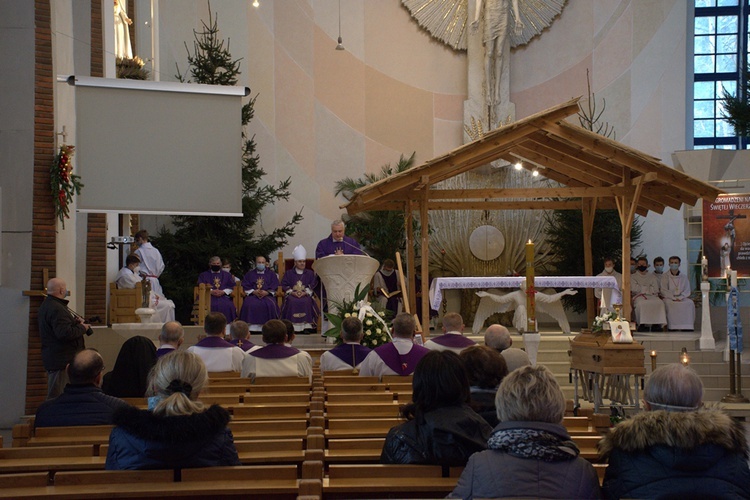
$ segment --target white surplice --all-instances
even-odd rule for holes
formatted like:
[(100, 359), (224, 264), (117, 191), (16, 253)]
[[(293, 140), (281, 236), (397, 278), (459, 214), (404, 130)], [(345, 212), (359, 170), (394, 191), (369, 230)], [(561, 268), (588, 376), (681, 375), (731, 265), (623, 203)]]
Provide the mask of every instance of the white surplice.
[(680, 272), (674, 276), (671, 271), (663, 273), (661, 280), (661, 292), (666, 312), (668, 329), (675, 330), (694, 330), (695, 316), (695, 303), (689, 298), (692, 294), (688, 277), (685, 273)]
[[(173, 302), (162, 295), (156, 293), (152, 290), (149, 297), (149, 307), (156, 311), (151, 319), (151, 323), (164, 323), (170, 321), (174, 321), (175, 317), (175, 306)], [(139, 281), (140, 283), (142, 278), (127, 267), (122, 267), (118, 273), (115, 282), (119, 289), (133, 289)]]
[(652, 273), (644, 273), (637, 272), (631, 275), (631, 291), (633, 299), (633, 305), (635, 312), (635, 320), (638, 325), (646, 324), (651, 325), (662, 325), (667, 323), (664, 303), (658, 295), (660, 287), (657, 277)]
[(142, 273), (145, 273), (151, 284), (151, 290), (160, 295), (163, 295), (163, 291), (159, 281), (159, 277), (165, 269), (165, 265), (163, 261), (161, 253), (149, 242), (145, 242), (134, 252), (139, 258), (141, 262), (140, 266)]

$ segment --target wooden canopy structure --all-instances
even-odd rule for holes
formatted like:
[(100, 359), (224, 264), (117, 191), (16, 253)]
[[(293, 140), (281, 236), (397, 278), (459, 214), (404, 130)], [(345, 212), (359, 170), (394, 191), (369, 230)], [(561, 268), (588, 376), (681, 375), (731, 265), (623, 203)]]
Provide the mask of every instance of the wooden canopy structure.
[[(342, 206), (350, 215), (369, 210), (400, 210), (405, 211), (407, 238), (409, 289), (413, 290), (415, 261), (412, 228), (412, 218), (415, 211), (420, 214), (420, 220), (428, 221), (428, 210), (581, 209), (584, 223), (585, 274), (592, 275), (591, 237), (596, 209), (617, 209), (622, 223), (622, 260), (627, 263), (630, 258), (630, 233), (635, 214), (645, 215), (650, 212), (663, 213), (667, 206), (679, 210), (683, 204), (694, 205), (700, 198), (715, 199), (723, 191), (671, 168), (656, 158), (565, 121), (567, 117), (578, 113), (578, 97), (564, 103), (492, 131), (474, 141), (416, 167), (358, 189), (348, 203)], [(435, 184), (496, 160), (504, 160), (512, 164), (520, 160), (526, 170), (539, 169), (541, 175), (558, 183), (563, 187), (535, 188), (437, 189)], [(422, 269), (428, 269), (429, 254), (428, 225), (423, 223), (421, 227)], [(630, 275), (624, 267), (623, 280), (623, 307), (625, 314), (630, 314)], [(422, 325), (427, 324), (429, 312), (427, 279), (422, 279)], [(593, 295), (590, 289), (587, 295), (589, 324), (593, 319), (595, 309)], [(414, 310), (413, 298), (410, 310)]]

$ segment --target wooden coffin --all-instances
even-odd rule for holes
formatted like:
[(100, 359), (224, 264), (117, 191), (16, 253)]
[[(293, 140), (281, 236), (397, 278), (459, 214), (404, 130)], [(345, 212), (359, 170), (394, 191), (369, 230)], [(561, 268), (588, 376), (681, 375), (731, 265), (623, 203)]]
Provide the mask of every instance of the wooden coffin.
[(571, 367), (575, 369), (607, 375), (612, 374), (623, 374), (646, 375), (644, 349), (640, 343), (624, 344), (616, 344), (612, 342), (610, 332), (594, 334), (589, 331), (584, 331), (571, 341)]

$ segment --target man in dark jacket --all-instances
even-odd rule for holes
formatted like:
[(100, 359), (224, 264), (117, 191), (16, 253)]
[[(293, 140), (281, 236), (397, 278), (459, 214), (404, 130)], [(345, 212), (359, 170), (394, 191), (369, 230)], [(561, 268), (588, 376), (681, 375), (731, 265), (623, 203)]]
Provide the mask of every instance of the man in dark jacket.
[(66, 366), (72, 361), (75, 354), (85, 348), (83, 337), (86, 333), (91, 331), (89, 325), (85, 323), (82, 318), (74, 316), (67, 308), (68, 300), (64, 299), (68, 293), (65, 281), (59, 278), (52, 278), (47, 284), (47, 296), (40, 307), (38, 313), (38, 317), (43, 365), (48, 375), (48, 390), (47, 399), (54, 398), (61, 394), (68, 380), (66, 370)]
[(98, 425), (104, 425), (111, 424), (113, 411), (130, 405), (119, 399), (102, 393), (101, 387), (104, 365), (101, 355), (93, 349), (86, 349), (77, 353), (67, 368), (67, 373), (70, 381), (60, 396), (42, 403), (36, 412), (35, 427)]

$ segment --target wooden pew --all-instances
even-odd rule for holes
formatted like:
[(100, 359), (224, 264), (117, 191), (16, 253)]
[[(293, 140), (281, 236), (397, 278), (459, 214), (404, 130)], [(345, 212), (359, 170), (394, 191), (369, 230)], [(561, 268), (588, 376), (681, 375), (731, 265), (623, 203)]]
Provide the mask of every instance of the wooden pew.
[(23, 472), (30, 472), (49, 471), (53, 472), (69, 470), (97, 470), (104, 469), (106, 455), (100, 456), (98, 445), (72, 445), (70, 446), (30, 447), (8, 448), (0, 448), (0, 474)]
[(287, 404), (294, 403), (309, 403), (311, 397), (309, 393), (297, 393), (291, 392), (287, 393), (281, 392), (276, 392), (274, 393), (246, 393), (243, 397), (244, 404), (272, 404), (283, 403)]
[(206, 406), (219, 405), (227, 407), (240, 405), (243, 401), (243, 396), (240, 394), (202, 394), (199, 398)]
[(306, 419), (308, 416), (309, 403), (293, 403), (289, 404), (259, 404), (231, 406), (230, 409), (234, 420), (262, 420), (285, 419), (289, 420), (302, 419)]
[(92, 426), (49, 427), (40, 427), (35, 429), (33, 434), (28, 441), (28, 446), (49, 446), (72, 445), (83, 445), (108, 443), (110, 434), (113, 427), (112, 425), (96, 425)]
[(143, 408), (144, 409), (148, 407), (148, 402), (147, 398), (143, 397), (139, 398), (135, 397), (130, 397), (126, 398), (119, 398), (132, 406), (139, 408)]
[(608, 464), (604, 463), (594, 463), (596, 464), (592, 464), (597, 474), (599, 480), (599, 484), (602, 485), (606, 473), (606, 469)]
[(250, 384), (236, 383), (228, 383), (210, 384), (201, 394), (201, 396), (208, 395), (242, 394), (246, 393)]
[(281, 420), (252, 421), (252, 420), (245, 421), (231, 420), (228, 426), (232, 432), (235, 440), (249, 440), (293, 438), (305, 438), (307, 434), (307, 421), (304, 419), (285, 419)]
[(397, 385), (408, 384), (411, 386), (413, 382), (413, 375), (404, 376), (394, 375), (383, 375), (382, 382), (388, 385), (395, 384)]
[(386, 438), (331, 439), (329, 439), (325, 450), (325, 463), (378, 463), (380, 458), (385, 439)]
[(308, 384), (291, 384), (281, 385), (275, 384), (271, 385), (265, 384), (261, 384), (257, 385), (251, 385), (247, 387), (247, 393), (278, 393), (282, 392), (293, 393), (303, 393), (310, 394), (311, 390), (311, 386)]
[(404, 422), (402, 418), (374, 418), (370, 419), (348, 418), (340, 419), (327, 419), (325, 433), (326, 439), (341, 438), (384, 438), (392, 427)]
[(454, 489), (457, 483), (458, 477), (442, 477), (442, 467), (438, 466), (414, 465), (340, 465), (334, 464), (329, 467), (328, 476), (323, 478), (323, 493), (326, 499), (331, 498), (350, 498), (364, 495), (368, 498), (388, 498), (395, 492), (412, 496), (417, 494), (427, 496), (431, 498), (444, 497)]
[(571, 435), (571, 439), (578, 447), (580, 451), (580, 457), (584, 458), (592, 462), (600, 462), (601, 457), (597, 448), (597, 444), (601, 440), (601, 436), (585, 435)]
[(375, 403), (393, 403), (395, 400), (395, 394), (388, 392), (369, 392), (363, 392), (331, 393), (326, 395), (327, 402), (333, 404), (355, 404), (360, 403), (364, 404)]
[(222, 372), (208, 372), (209, 380), (209, 384), (217, 383), (221, 383), (224, 381), (229, 381), (234, 384), (237, 380), (250, 380), (241, 378), (241, 373), (236, 371), (224, 371)]
[(376, 417), (398, 417), (400, 414), (400, 405), (392, 401), (389, 403), (373, 403), (359, 404), (355, 403), (345, 404), (346, 403), (335, 404), (330, 402), (326, 404), (326, 414), (328, 418), (360, 418), (364, 419)]
[(294, 377), (290, 376), (288, 377), (256, 377), (253, 385), (305, 385), (309, 388), (311, 384), (310, 383), (308, 377)]
[(235, 445), (242, 465), (283, 464), (287, 464), (291, 463), (299, 465), (303, 462), (305, 457), (304, 448), (304, 439), (300, 438), (293, 439), (271, 439), (249, 440), (239, 440), (235, 439)]
[(349, 376), (340, 376), (328, 378), (329, 379), (323, 378), (324, 386), (326, 388), (331, 385), (364, 385), (379, 384), (380, 382), (377, 376), (355, 376), (351, 375)]
[(253, 497), (262, 498), (296, 498), (299, 490), (298, 470), (295, 465), (276, 465), (270, 466), (208, 467), (210, 468), (182, 469), (181, 474), (181, 482), (173, 484), (180, 496), (187, 492), (191, 495), (208, 498), (225, 495), (241, 495), (245, 498)]
[(384, 384), (379, 383), (363, 384), (350, 384), (346, 383), (338, 384), (325, 384), (325, 390), (327, 394), (339, 393), (366, 392), (386, 392), (388, 387)]

